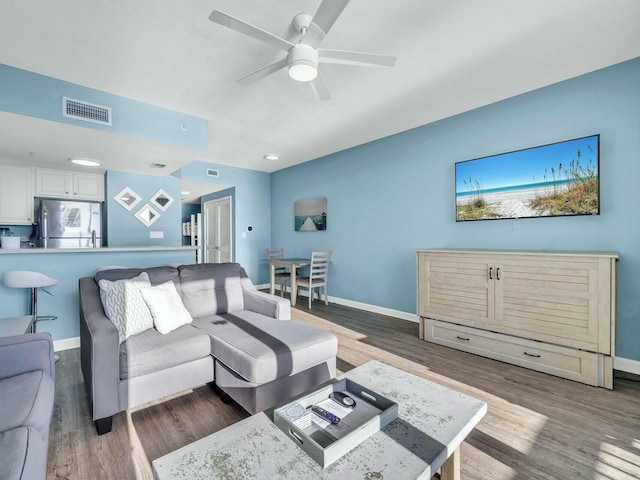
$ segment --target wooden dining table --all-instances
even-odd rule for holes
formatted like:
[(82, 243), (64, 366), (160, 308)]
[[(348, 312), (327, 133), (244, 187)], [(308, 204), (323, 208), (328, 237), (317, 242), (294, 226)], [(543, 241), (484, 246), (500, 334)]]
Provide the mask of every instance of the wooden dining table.
[(274, 294), (275, 288), (275, 269), (282, 267), (289, 268), (291, 273), (291, 305), (295, 306), (297, 297), (296, 280), (296, 273), (297, 269), (311, 265), (311, 258), (287, 258), (285, 259), (270, 259), (270, 294)]

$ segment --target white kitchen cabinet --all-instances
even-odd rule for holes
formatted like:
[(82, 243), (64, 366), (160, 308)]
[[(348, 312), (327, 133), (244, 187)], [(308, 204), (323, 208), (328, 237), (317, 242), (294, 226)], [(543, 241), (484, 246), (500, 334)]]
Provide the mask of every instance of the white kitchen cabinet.
[(71, 198), (72, 194), (72, 176), (71, 172), (58, 170), (35, 168), (35, 188), (36, 196), (40, 196), (66, 198)]
[(0, 224), (7, 225), (31, 225), (34, 220), (33, 216), (34, 212), (33, 189), (33, 168), (15, 165), (0, 165)]
[(104, 176), (99, 174), (77, 173), (73, 173), (72, 177), (73, 187), (73, 198), (78, 199), (100, 201), (104, 200)]
[(35, 173), (35, 195), (41, 197), (66, 198), (83, 200), (104, 201), (104, 177), (100, 174), (83, 173), (49, 169), (36, 168)]
[(418, 252), (418, 312), (421, 318), (421, 339), (594, 385), (612, 388), (612, 364), (615, 342), (615, 286), (617, 253), (522, 252), (426, 250)]

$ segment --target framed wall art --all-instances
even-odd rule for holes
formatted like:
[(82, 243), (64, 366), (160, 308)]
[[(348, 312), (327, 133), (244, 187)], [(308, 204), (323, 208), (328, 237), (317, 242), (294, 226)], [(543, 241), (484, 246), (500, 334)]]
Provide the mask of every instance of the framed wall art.
[(325, 197), (296, 201), (295, 204), (295, 231), (305, 232), (314, 231), (322, 231), (327, 229), (327, 221), (326, 206), (327, 202)]
[(599, 134), (456, 163), (455, 172), (456, 221), (463, 221), (583, 215), (598, 215), (600, 211), (599, 166)]

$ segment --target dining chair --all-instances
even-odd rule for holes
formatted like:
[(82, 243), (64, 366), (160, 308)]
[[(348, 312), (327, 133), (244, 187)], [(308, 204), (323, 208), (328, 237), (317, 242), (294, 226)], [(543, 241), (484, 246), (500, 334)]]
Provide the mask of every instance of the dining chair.
[[(325, 305), (328, 305), (327, 282), (328, 284), (328, 271), (331, 259), (332, 251), (313, 251), (311, 258), (311, 263), (309, 267), (309, 276), (300, 276), (296, 277), (297, 289), (301, 287), (309, 289), (309, 309), (311, 309), (311, 304), (313, 297), (313, 290), (324, 287), (324, 295)], [(320, 292), (317, 290), (318, 300), (320, 300)]]
[[(275, 282), (279, 284), (280, 293), (283, 298), (286, 286), (286, 282), (291, 280), (291, 274), (283, 267), (275, 267)], [(284, 259), (284, 248), (267, 248), (267, 256), (268, 260), (277, 259)]]

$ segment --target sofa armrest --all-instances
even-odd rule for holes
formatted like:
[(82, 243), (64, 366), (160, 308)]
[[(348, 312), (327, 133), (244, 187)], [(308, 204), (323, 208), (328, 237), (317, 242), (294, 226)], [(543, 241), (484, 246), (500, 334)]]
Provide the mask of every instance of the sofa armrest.
[(0, 378), (6, 378), (33, 371), (43, 371), (55, 381), (54, 350), (52, 338), (50, 334), (46, 332), (41, 333), (27, 334), (0, 338)]
[(243, 291), (245, 309), (251, 311), (262, 314), (266, 316), (282, 320), (291, 320), (291, 306), (289, 300), (273, 295), (262, 292), (256, 289), (252, 282), (247, 278), (242, 278), (241, 283)]
[(94, 420), (109, 417), (119, 412), (119, 341), (117, 329), (105, 314), (100, 297), (99, 288), (92, 277), (84, 277), (79, 280), (79, 302), (81, 357), (81, 367), (89, 399), (92, 404)]

